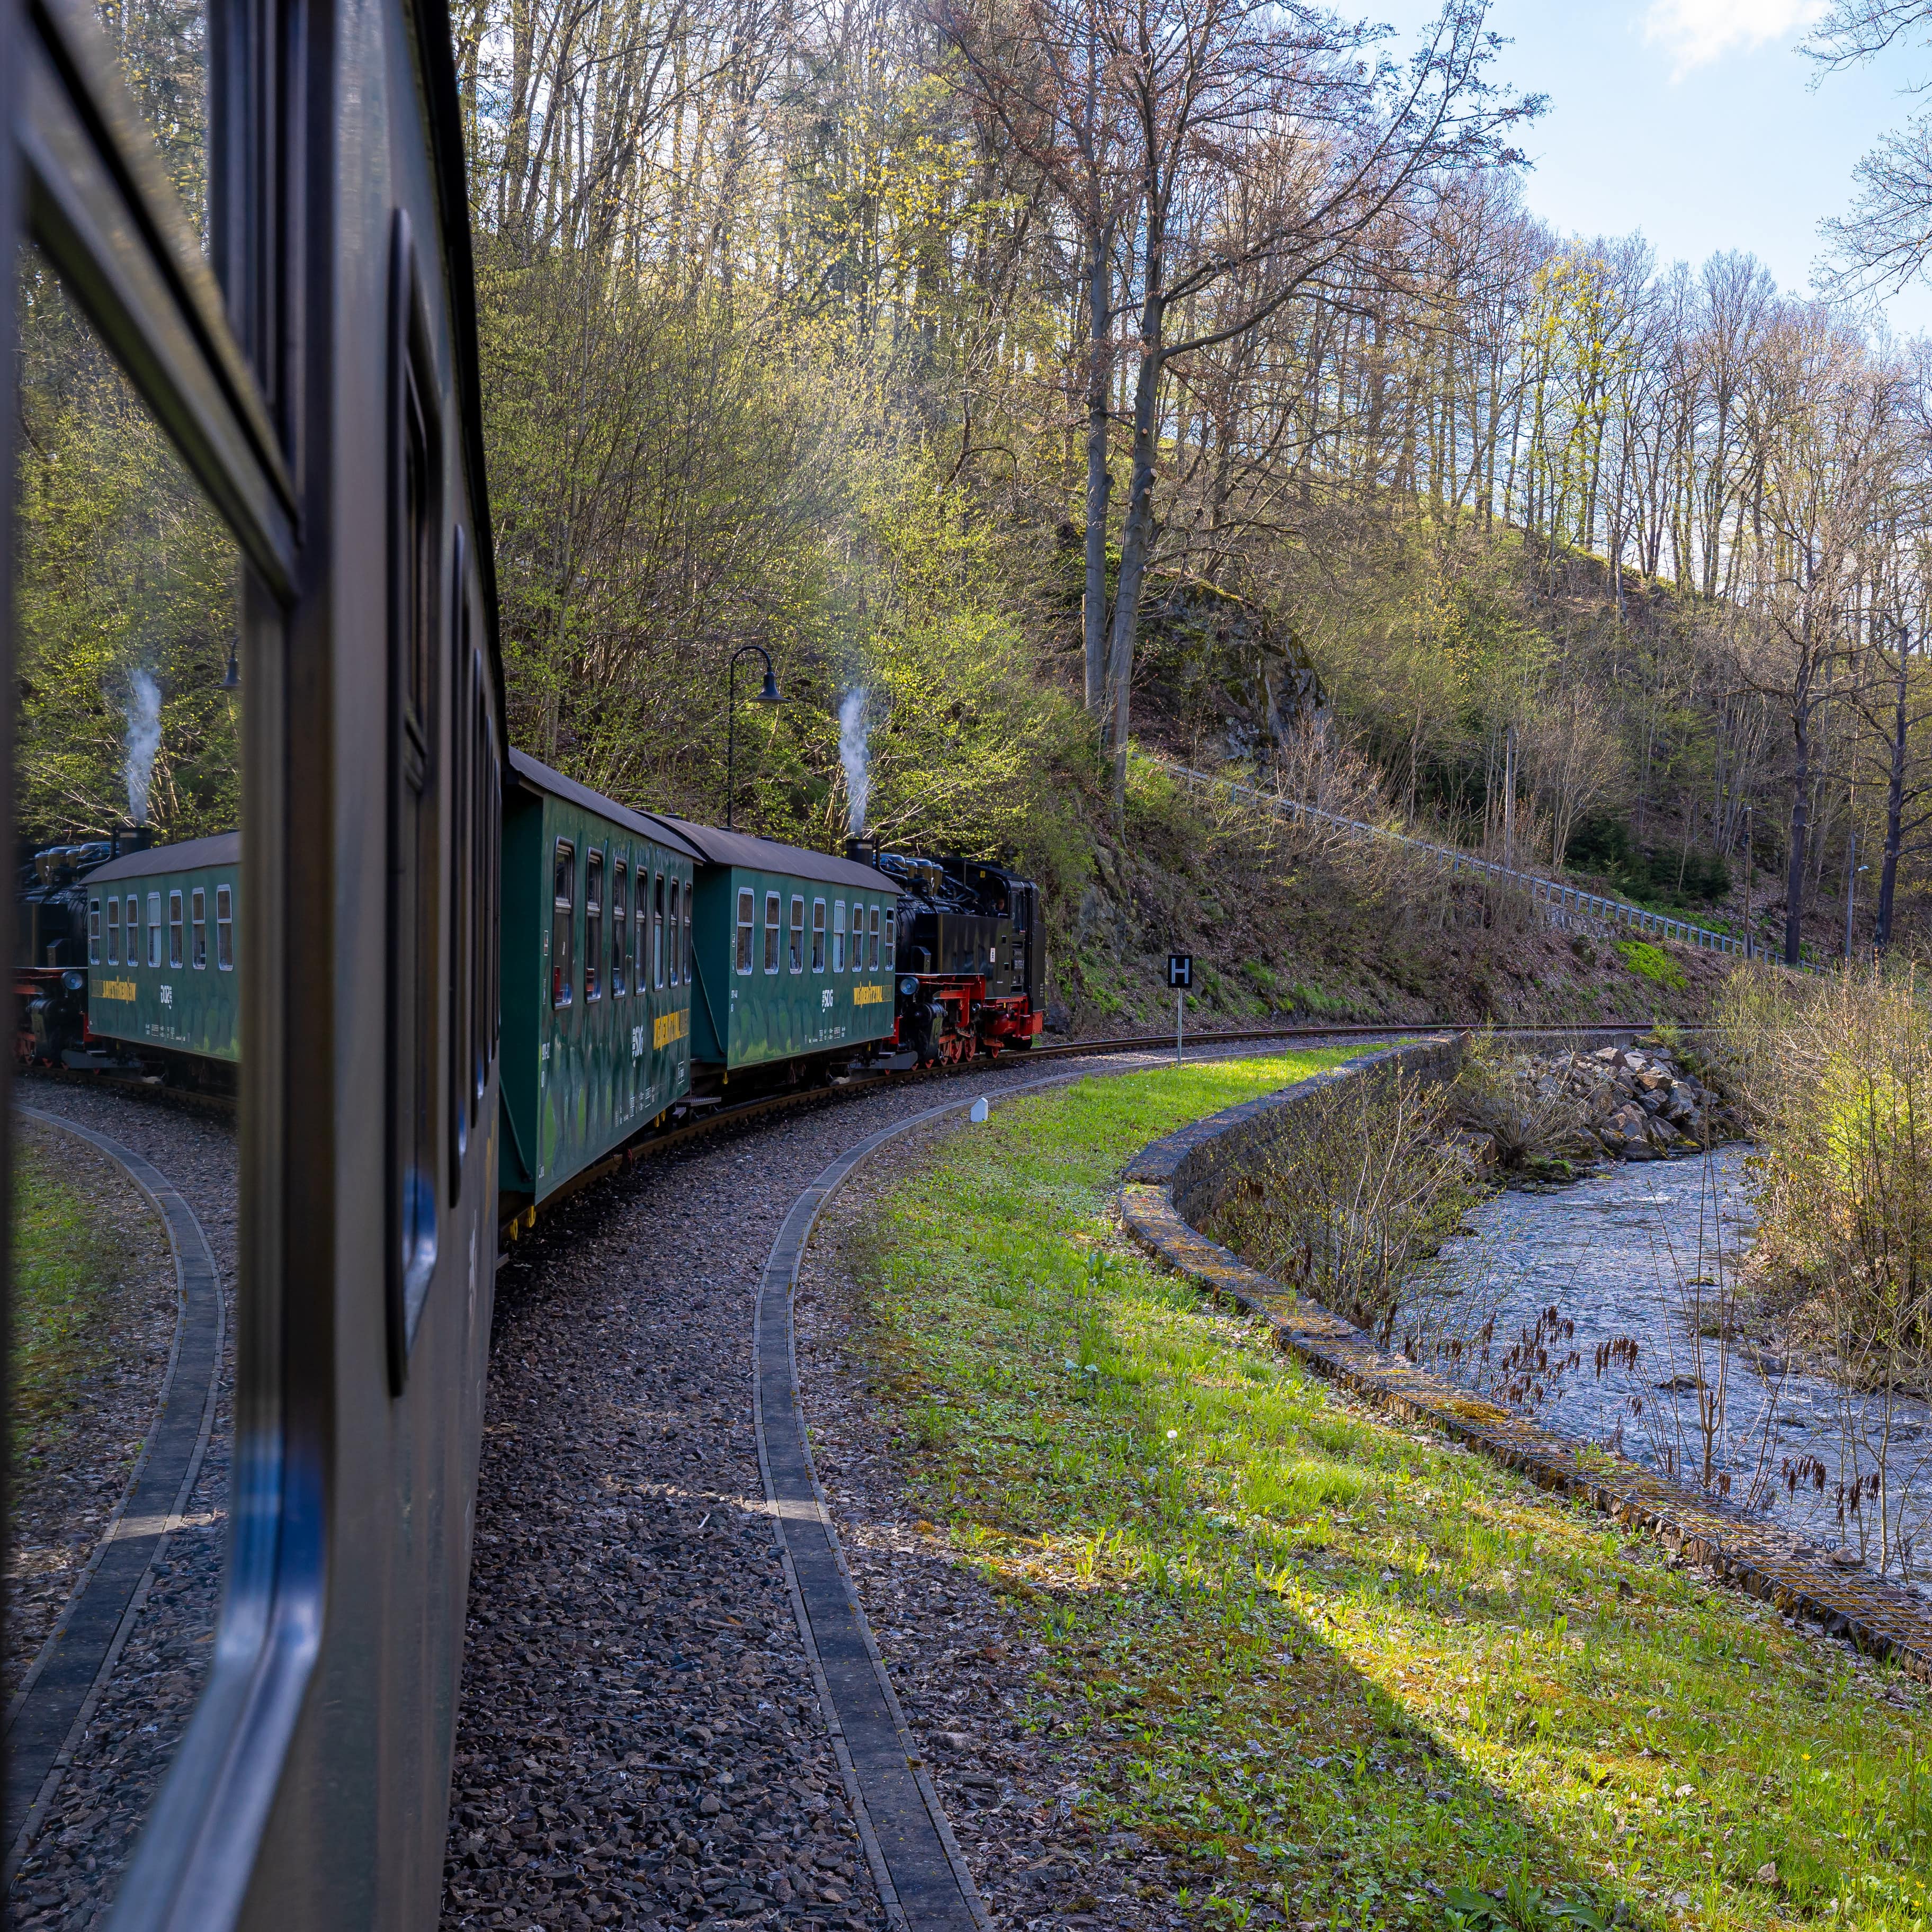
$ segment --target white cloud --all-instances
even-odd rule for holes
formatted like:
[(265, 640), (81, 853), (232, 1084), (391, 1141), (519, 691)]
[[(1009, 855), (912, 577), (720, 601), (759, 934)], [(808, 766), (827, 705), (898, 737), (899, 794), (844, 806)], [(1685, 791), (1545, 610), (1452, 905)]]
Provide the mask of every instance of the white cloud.
[(1677, 76), (1737, 50), (1750, 51), (1771, 41), (1793, 37), (1815, 22), (1824, 11), (1825, 0), (1652, 0), (1643, 22), (1646, 42), (1663, 46), (1675, 56)]

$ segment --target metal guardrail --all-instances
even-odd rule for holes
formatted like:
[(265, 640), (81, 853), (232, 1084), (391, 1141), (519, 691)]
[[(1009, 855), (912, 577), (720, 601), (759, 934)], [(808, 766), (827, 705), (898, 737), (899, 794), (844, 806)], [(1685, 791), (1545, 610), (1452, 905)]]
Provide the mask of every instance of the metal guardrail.
[(1737, 956), (1769, 957), (1765, 950), (1734, 936), (1654, 913), (1629, 902), (1583, 892), (1578, 887), (1502, 865), (1450, 847), (1437, 844), (1264, 791), (1232, 778), (1214, 776), (1163, 758), (1150, 760), (1174, 776), (1226, 795), (1231, 800), (1245, 798), (1266, 811), (1333, 825), (1352, 835), (1402, 844), (1444, 866), (1451, 873), (1470, 872), (1517, 886), (1558, 927), (1574, 929), (1621, 924), (1637, 932)]

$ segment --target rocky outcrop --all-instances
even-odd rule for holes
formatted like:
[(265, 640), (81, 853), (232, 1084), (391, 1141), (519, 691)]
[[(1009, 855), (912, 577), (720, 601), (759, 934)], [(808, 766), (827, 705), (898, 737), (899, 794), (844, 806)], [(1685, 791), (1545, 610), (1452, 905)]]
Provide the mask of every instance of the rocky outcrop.
[(1593, 1052), (1562, 1054), (1551, 1063), (1548, 1078), (1583, 1103), (1588, 1130), (1607, 1154), (1622, 1160), (1646, 1160), (1700, 1150), (1713, 1142), (1735, 1137), (1717, 1096), (1682, 1066), (1672, 1051), (1661, 1046), (1601, 1048)]

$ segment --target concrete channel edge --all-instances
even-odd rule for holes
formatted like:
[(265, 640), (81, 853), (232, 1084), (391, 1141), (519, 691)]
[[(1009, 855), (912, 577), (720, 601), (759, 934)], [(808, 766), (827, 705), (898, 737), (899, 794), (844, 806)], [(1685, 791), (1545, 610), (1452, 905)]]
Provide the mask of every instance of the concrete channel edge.
[(1124, 1226), (1145, 1250), (1179, 1274), (1270, 1324), (1281, 1346), (1316, 1372), (1406, 1419), (1420, 1421), (1528, 1478), (1540, 1487), (1583, 1500), (1623, 1526), (1650, 1531), (1673, 1553), (1794, 1617), (1802, 1617), (1932, 1683), (1932, 1611), (1917, 1607), (1907, 1592), (1873, 1578), (1841, 1574), (1796, 1557), (1739, 1514), (1717, 1508), (1690, 1488), (1494, 1406), (1382, 1348), (1360, 1329), (1262, 1274), (1192, 1225), (1212, 1208), (1247, 1156), (1285, 1125), (1284, 1112), (1326, 1083), (1382, 1069), (1438, 1069), (1456, 1051), (1452, 1038), (1438, 1036), (1362, 1055), (1268, 1096), (1203, 1119), (1143, 1149), (1127, 1166), (1120, 1204)]

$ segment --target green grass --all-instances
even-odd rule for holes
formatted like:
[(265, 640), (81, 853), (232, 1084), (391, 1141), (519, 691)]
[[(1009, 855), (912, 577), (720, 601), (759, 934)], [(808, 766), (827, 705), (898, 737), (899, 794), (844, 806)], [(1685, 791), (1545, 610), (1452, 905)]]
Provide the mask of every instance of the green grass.
[(1108, 1201), (1125, 1160), (1174, 1126), (1298, 1078), (1324, 1057), (1304, 1054), (1094, 1080), (998, 1109), (988, 1126), (950, 1136), (869, 1204), (845, 1239), (845, 1258), (872, 1316), (857, 1342), (898, 1426), (915, 1496), (953, 1558), (1014, 1599), (1047, 1653), (1032, 1685), (1030, 1721), (1075, 1737), (1096, 1766), (1078, 1814), (1090, 1828), (1138, 1829), (1181, 1866), (1190, 1924), (1241, 1924), (1262, 1905), (1323, 1926), (1451, 1927), (1459, 1886), (1490, 1894), (1495, 1913), (1461, 1897), (1463, 1924), (1591, 1923), (1619, 1910), (1635, 1924), (1924, 1928), (1932, 1918), (1932, 1744), (1922, 1700), (1893, 1671), (1802, 1640), (1760, 1605), (1718, 1589), (1484, 1462), (1351, 1405), (1275, 1352), (1259, 1324), (1228, 1319), (1120, 1240)]
[(1616, 950), (1633, 972), (1668, 991), (1681, 991), (1688, 982), (1682, 967), (1658, 946), (1641, 940), (1620, 940), (1615, 942)]
[(81, 1385), (111, 1365), (112, 1316), (126, 1276), (128, 1259), (124, 1243), (103, 1222), (98, 1200), (91, 1200), (64, 1178), (60, 1161), (30, 1132), (16, 1137), (11, 1294), (12, 1348), (12, 1436), (16, 1472), (30, 1478), (65, 1430)]

